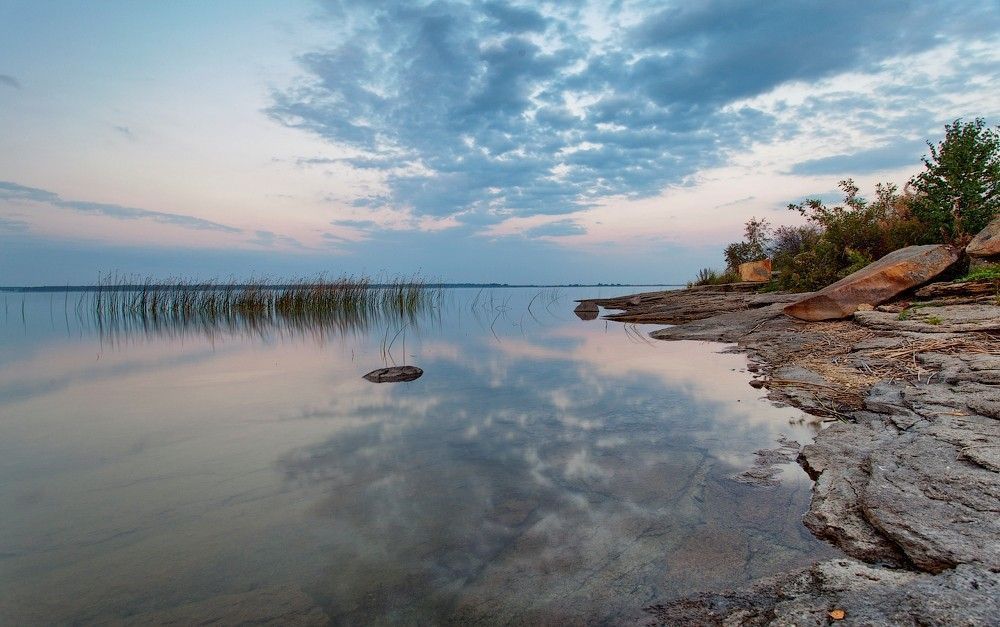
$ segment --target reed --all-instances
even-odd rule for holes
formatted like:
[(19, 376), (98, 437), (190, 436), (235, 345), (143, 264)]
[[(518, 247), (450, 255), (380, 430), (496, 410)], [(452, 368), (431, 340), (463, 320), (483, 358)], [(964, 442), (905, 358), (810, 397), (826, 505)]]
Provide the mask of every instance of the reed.
[(90, 311), (100, 329), (153, 331), (184, 327), (259, 329), (280, 326), (284, 328), (335, 327), (340, 330), (367, 328), (374, 319), (412, 319), (417, 313), (439, 306), (441, 288), (429, 285), (417, 276), (375, 280), (362, 276), (346, 276), (331, 280), (323, 278), (277, 282), (258, 280), (243, 282), (196, 282), (184, 280), (154, 281), (150, 279), (137, 280), (116, 273), (101, 276), (93, 290), (82, 295), (77, 311)]

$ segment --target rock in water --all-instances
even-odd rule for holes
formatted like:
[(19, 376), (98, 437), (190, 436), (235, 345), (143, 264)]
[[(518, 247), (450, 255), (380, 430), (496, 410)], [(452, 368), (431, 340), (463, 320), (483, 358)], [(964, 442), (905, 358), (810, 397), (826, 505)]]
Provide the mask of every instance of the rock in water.
[(959, 251), (948, 245), (912, 246), (895, 251), (837, 282), (785, 307), (783, 311), (788, 315), (802, 320), (815, 321), (845, 318), (850, 316), (863, 304), (878, 305), (909, 289), (930, 281), (953, 265), (959, 258)]
[(745, 282), (767, 282), (771, 280), (772, 262), (768, 259), (740, 264), (738, 268), (741, 280)]
[(599, 313), (599, 308), (597, 304), (591, 301), (583, 301), (574, 309), (574, 313), (582, 320), (592, 320), (597, 318)]
[(992, 221), (979, 233), (972, 239), (966, 247), (966, 253), (972, 257), (993, 257), (1000, 256), (1000, 216)]
[(374, 370), (366, 374), (363, 378), (369, 381), (377, 383), (396, 382), (405, 382), (414, 380), (422, 376), (423, 370), (414, 366), (395, 366)]

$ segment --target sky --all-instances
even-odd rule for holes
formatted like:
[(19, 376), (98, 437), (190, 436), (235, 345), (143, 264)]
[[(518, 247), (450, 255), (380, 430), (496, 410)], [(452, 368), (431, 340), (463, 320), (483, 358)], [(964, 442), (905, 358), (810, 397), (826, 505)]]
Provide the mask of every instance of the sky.
[(735, 0), (562, 2), (452, 1), (267, 1), (0, 0), (0, 285), (91, 284), (101, 273), (206, 279), (416, 274), (434, 281), (532, 283), (684, 283), (704, 267), (722, 268), (721, 247), (740, 238), (746, 218), (762, 215), (774, 224), (797, 223), (787, 205), (810, 197), (836, 201), (838, 180), (852, 176), (869, 196), (880, 181), (904, 185), (950, 120), (983, 117), (990, 125), (1000, 123), (1000, 3), (949, 1), (740, 2)]

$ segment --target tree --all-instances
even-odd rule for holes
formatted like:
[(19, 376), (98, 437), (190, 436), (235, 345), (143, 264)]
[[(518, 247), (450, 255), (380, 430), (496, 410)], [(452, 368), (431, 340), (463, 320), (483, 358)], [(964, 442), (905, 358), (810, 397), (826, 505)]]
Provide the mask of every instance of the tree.
[(974, 122), (962, 122), (961, 118), (945, 126), (945, 138), (936, 146), (927, 142), (931, 154), (922, 158), (925, 170), (911, 179), (910, 183), (918, 194), (913, 207), (914, 214), (927, 228), (925, 236), (928, 241), (961, 241), (982, 230), (997, 214), (1000, 204), (1000, 126), (993, 129), (986, 126), (983, 118), (976, 118)]
[(761, 260), (767, 256), (767, 252), (771, 237), (771, 226), (765, 218), (751, 217), (745, 224), (744, 237), (743, 241), (729, 244), (724, 251), (727, 267), (731, 271), (737, 271), (740, 264), (748, 262)]

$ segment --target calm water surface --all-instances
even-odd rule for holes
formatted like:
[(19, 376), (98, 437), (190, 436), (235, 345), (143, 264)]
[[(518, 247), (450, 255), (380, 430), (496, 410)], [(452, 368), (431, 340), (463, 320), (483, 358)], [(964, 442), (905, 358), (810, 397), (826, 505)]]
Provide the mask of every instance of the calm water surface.
[[(802, 471), (789, 464), (778, 487), (751, 487), (730, 480), (782, 434), (805, 443), (812, 435), (795, 410), (771, 407), (748, 385), (744, 359), (715, 344), (645, 340), (647, 328), (576, 319), (573, 298), (616, 295), (629, 289), (567, 289), (445, 290), (439, 306), (405, 322), (372, 318), (356, 324), (323, 327), (211, 325), (100, 328), (74, 307), (78, 294), (0, 294), (0, 624), (231, 621), (267, 617), (286, 622), (361, 624), (629, 622), (642, 617), (641, 606), (704, 588), (727, 587), (831, 554), (800, 525), (811, 485)], [(420, 365), (426, 374), (410, 384), (370, 384), (360, 376), (387, 363)]]

